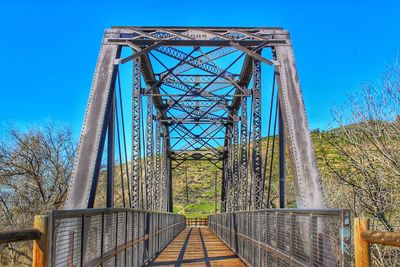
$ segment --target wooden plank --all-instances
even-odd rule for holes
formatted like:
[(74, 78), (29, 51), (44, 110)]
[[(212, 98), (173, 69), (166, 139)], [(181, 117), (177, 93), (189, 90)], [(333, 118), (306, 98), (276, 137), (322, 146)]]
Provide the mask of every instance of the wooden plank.
[(370, 265), (370, 258), (369, 243), (362, 238), (362, 233), (368, 231), (369, 227), (369, 223), (368, 219), (364, 218), (354, 218), (354, 237), (355, 259), (355, 266), (358, 267), (369, 267)]
[(37, 239), (39, 239), (41, 234), (39, 230), (37, 229), (31, 228), (33, 229), (24, 229), (0, 232), (0, 244), (23, 241), (29, 241)]
[(149, 264), (149, 266), (223, 266), (242, 267), (246, 266), (231, 249), (230, 249), (212, 232), (208, 228), (202, 227), (194, 227), (192, 228), (187, 228), (178, 235), (160, 254), (156, 259)]
[(379, 244), (391, 246), (400, 247), (400, 232), (391, 232), (371, 231), (366, 231), (368, 232), (363, 232), (361, 235), (362, 239), (368, 242), (369, 243)]

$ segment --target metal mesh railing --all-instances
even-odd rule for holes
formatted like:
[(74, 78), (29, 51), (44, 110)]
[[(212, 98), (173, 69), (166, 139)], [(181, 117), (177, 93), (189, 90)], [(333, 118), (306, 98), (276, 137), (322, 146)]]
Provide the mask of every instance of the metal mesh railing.
[(291, 209), (268, 209), (270, 210), (249, 211), (215, 214), (209, 216), (208, 221), (209, 228), (216, 234), (235, 252), (250, 266), (351, 266), (351, 250), (350, 215), (348, 210), (337, 209), (315, 210)]
[(185, 228), (185, 216), (176, 214), (136, 210), (130, 209), (115, 208), (109, 209), (67, 210), (51, 211), (52, 238), (50, 249), (50, 258), (52, 266), (142, 266), (155, 256), (159, 252), (180, 232)]

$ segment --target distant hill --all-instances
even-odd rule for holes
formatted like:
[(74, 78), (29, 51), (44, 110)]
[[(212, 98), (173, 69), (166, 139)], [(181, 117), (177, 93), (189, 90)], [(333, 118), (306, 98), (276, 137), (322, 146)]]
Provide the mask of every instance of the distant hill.
[[(212, 164), (206, 161), (188, 161), (173, 170), (173, 193), (174, 211), (185, 215), (190, 218), (203, 218), (216, 210), (220, 211), (221, 171)], [(329, 136), (340, 134), (340, 128), (327, 131), (312, 130), (311, 134), (313, 141), (315, 154), (318, 167), (321, 174), (324, 191), (328, 206), (332, 208), (337, 207), (343, 208), (345, 201), (344, 197), (347, 193), (342, 190), (350, 190), (344, 188), (332, 170), (344, 173), (348, 171), (349, 166), (345, 164), (338, 152), (328, 142)], [(292, 208), (296, 207), (296, 195), (292, 175), (290, 169), (290, 162), (286, 151), (287, 165), (287, 186), (286, 191), (287, 207)], [(277, 153), (275, 153), (273, 168), (273, 173), (271, 202), (276, 208), (278, 205), (278, 164)], [(104, 170), (100, 176), (97, 197), (95, 203), (95, 207), (105, 207), (105, 181), (106, 173)], [(116, 194), (115, 206), (119, 207), (122, 206), (122, 202), (120, 166), (118, 164), (115, 168), (115, 196)], [(270, 142), (270, 149), (272, 142), (272, 137), (262, 139), (263, 160), (265, 157), (266, 142)], [(360, 125), (348, 125), (347, 130), (358, 127)], [(276, 136), (275, 140), (276, 144), (275, 149), (278, 149), (279, 138)], [(126, 190), (125, 195), (126, 203), (128, 203), (128, 192)], [(217, 174), (217, 186), (215, 191), (215, 177)], [(389, 122), (374, 122), (377, 123), (387, 124)], [(330, 168), (325, 162), (329, 160)], [(217, 207), (215, 207), (215, 194), (216, 198)], [(186, 174), (188, 183), (186, 188)], [(123, 172), (124, 176), (126, 175), (124, 167)]]
[[(217, 171), (217, 209), (220, 210), (221, 171), (211, 164), (204, 161), (189, 161), (180, 166), (180, 170), (174, 170), (173, 175), (174, 211), (184, 214), (188, 217), (205, 217), (215, 210), (214, 200), (215, 190), (215, 174)], [(330, 133), (313, 130), (312, 137), (318, 166), (320, 170), (322, 177), (327, 177), (330, 175), (326, 175), (329, 171), (323, 162), (325, 157), (333, 159), (338, 156), (323, 137)], [(287, 174), (287, 207), (296, 207), (295, 194), (288, 156), (287, 154), (288, 169)], [(278, 160), (274, 157), (273, 172), (272, 193), (273, 203), (278, 206), (277, 184), (278, 170)], [(272, 137), (262, 139), (263, 155), (263, 160), (265, 157), (265, 149), (268, 140), (272, 145)], [(187, 167), (188, 187), (188, 202), (186, 198), (186, 185), (185, 181), (186, 177), (186, 169)], [(278, 136), (275, 138), (276, 145), (275, 148), (277, 153)], [(327, 182), (325, 179), (323, 182)]]

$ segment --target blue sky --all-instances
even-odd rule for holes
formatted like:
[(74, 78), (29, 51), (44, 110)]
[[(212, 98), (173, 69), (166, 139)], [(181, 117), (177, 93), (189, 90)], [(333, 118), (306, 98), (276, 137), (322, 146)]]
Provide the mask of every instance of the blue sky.
[(224, 1), (93, 1), (8, 1), (2, 0), (0, 11), (0, 23), (2, 27), (0, 47), (2, 63), (0, 65), (0, 124), (4, 126), (11, 121), (24, 126), (39, 123), (46, 119), (52, 119), (70, 124), (74, 131), (74, 135), (78, 137), (83, 118), (99, 48), (104, 28), (114, 25), (233, 26), (281, 26), (291, 31), (295, 54), (307, 111), (311, 128), (327, 128), (331, 120), (331, 109), (335, 106), (339, 106), (345, 101), (346, 95), (351, 92), (364, 81), (377, 79), (385, 70), (385, 65), (393, 61), (398, 54), (400, 47), (400, 1), (238, 1), (234, 0)]

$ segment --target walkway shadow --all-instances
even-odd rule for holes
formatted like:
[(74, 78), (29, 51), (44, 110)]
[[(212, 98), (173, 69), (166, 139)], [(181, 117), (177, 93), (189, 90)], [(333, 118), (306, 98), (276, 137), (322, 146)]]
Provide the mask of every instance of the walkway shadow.
[[(178, 252), (175, 248), (178, 244), (173, 244), (174, 249), (169, 250), (168, 251), (168, 247), (155, 259), (147, 266), (172, 266), (179, 267), (185, 264), (195, 265), (210, 267), (215, 264), (221, 263), (225, 260), (231, 261), (237, 259), (238, 263), (232, 266), (245, 266), (238, 258), (237, 256), (231, 253), (233, 255), (226, 255), (228, 251), (231, 252), (228, 247), (226, 247), (215, 235), (216, 241), (206, 239), (210, 237), (210, 231), (206, 228), (195, 228), (190, 228), (187, 232), (186, 236), (178, 254)], [(188, 246), (192, 245), (195, 246), (193, 243), (198, 243), (199, 240), (201, 244), (201, 249), (198, 251), (189, 251), (189, 257), (192, 256), (193, 257), (184, 259), (185, 254), (187, 251)], [(215, 251), (223, 251), (222, 256), (215, 255), (210, 258), (208, 249), (211, 249), (210, 252), (215, 254)], [(163, 252), (165, 257), (169, 257), (176, 253), (178, 259), (174, 260), (167, 259), (163, 260)], [(206, 242), (212, 243), (207, 247)], [(223, 248), (220, 248), (221, 244), (223, 245)], [(217, 247), (214, 243), (218, 243)], [(225, 266), (231, 266), (229, 265), (222, 265)], [(189, 243), (193, 242), (192, 244)]]

